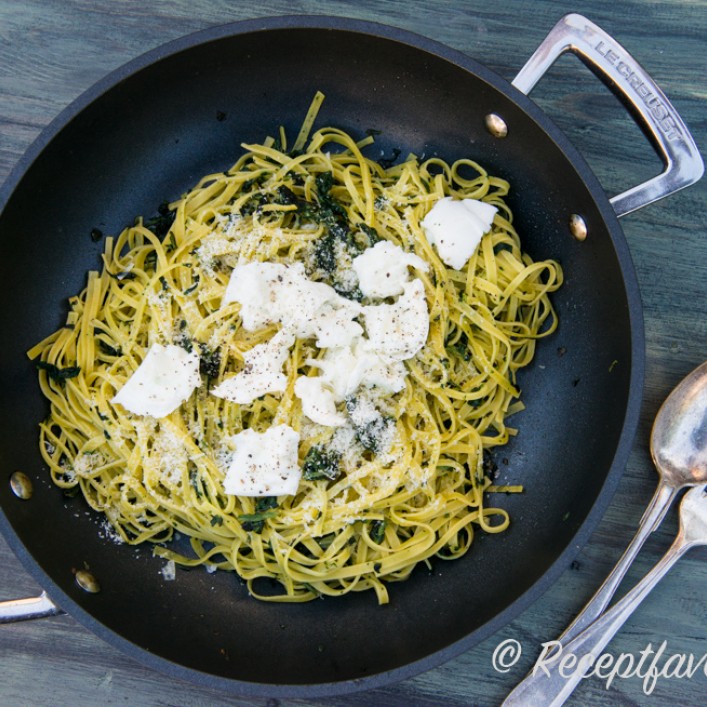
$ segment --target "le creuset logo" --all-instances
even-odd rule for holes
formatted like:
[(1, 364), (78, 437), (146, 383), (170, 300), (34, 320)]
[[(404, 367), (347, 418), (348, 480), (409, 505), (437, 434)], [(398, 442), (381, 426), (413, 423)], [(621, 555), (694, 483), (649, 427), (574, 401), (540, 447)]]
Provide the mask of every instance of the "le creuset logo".
[[(596, 657), (590, 654), (578, 655), (563, 651), (561, 643), (554, 640), (542, 644), (542, 651), (531, 671), (532, 675), (544, 674), (550, 676), (550, 670), (558, 671), (565, 680), (579, 672), (583, 678), (595, 677), (605, 682), (605, 688), (609, 689), (615, 679), (637, 678), (643, 681), (642, 687), (644, 694), (651, 695), (659, 679), (677, 679), (692, 678), (700, 672), (707, 677), (707, 652), (698, 658), (695, 654), (677, 653), (668, 654), (668, 641), (663, 641), (655, 650), (651, 642), (640, 653), (622, 653), (616, 656), (606, 652)], [(497, 672), (506, 673), (518, 662), (522, 654), (522, 647), (519, 641), (512, 639), (507, 639), (498, 644), (492, 656), (492, 666)]]
[(609, 62), (616, 70), (621, 78), (635, 93), (640, 98), (650, 111), (669, 141), (682, 139), (682, 134), (675, 118), (665, 104), (644, 81), (642, 76), (631, 64), (624, 60), (618, 52), (606, 45), (602, 40), (594, 48), (596, 52)]

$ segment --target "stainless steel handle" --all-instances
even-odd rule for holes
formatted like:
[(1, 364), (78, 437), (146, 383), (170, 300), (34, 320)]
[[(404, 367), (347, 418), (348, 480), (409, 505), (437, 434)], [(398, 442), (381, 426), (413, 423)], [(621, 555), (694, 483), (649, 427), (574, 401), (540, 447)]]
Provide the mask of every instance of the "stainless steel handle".
[(44, 591), (40, 596), (30, 598), (0, 602), (0, 623), (5, 623), (46, 617), (65, 613), (62, 609), (55, 605)]
[(663, 161), (665, 169), (662, 173), (610, 199), (618, 216), (622, 216), (699, 181), (704, 172), (704, 164), (694, 140), (677, 112), (662, 91), (645, 71), (622, 46), (595, 24), (578, 14), (568, 14), (557, 23), (511, 83), (527, 95), (559, 56), (567, 52), (575, 53), (620, 99), (646, 134)]

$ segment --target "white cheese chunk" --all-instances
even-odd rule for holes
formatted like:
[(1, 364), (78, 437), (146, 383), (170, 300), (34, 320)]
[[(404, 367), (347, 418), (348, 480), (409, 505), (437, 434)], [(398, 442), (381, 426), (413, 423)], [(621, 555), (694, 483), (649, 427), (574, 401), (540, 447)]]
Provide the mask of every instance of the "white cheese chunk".
[(280, 323), (300, 338), (317, 337), (319, 347), (332, 339), (351, 338), (361, 331), (360, 326), (351, 320), (360, 312), (360, 306), (342, 297), (331, 286), (307, 279), (302, 262), (288, 266), (278, 263), (252, 262), (234, 267), (221, 304), (226, 304), (235, 301), (240, 303), (243, 326), (247, 331), (255, 331), (273, 323)]
[(244, 369), (235, 375), (228, 378), (209, 392), (216, 396), (240, 404), (248, 404), (259, 397), (268, 393), (281, 393), (286, 389), (287, 379), (283, 372), (283, 367), (289, 355), (289, 350), (294, 342), (294, 336), (288, 331), (280, 330), (268, 341), (257, 345), (244, 354)]
[(414, 356), (425, 344), (429, 328), (429, 316), (423, 283), (419, 278), (405, 285), (404, 292), (394, 304), (385, 304), (363, 307), (363, 314), (370, 348), (374, 350), (385, 360), (389, 362), (406, 360)]
[(346, 421), (345, 416), (336, 410), (336, 400), (333, 391), (325, 387), (325, 380), (321, 377), (303, 377), (297, 379), (295, 386), (295, 394), (302, 400), (302, 411), (312, 421), (319, 424), (332, 427), (338, 427), (344, 425)]
[(320, 348), (331, 348), (347, 346), (363, 333), (362, 326), (353, 320), (361, 311), (360, 305), (337, 295), (338, 300), (325, 302), (310, 319), (309, 326), (316, 337), (316, 345)]
[(116, 395), (112, 398), (112, 402), (120, 404), (129, 411), (139, 415), (149, 415), (156, 418), (164, 417), (173, 411), (188, 398), (201, 381), (199, 373), (199, 355), (195, 352), (188, 352), (180, 346), (153, 344), (142, 362)]
[(366, 387), (377, 387), (386, 393), (396, 393), (404, 388), (407, 371), (401, 362), (390, 362), (383, 359), (376, 350), (372, 349), (368, 340), (358, 337), (351, 346), (328, 350), (321, 359), (311, 359), (306, 362), (320, 369), (323, 383), (332, 390), (336, 401), (341, 402), (354, 393), (362, 385)]
[(288, 425), (276, 425), (259, 434), (251, 429), (246, 429), (231, 438), (236, 447), (224, 481), (225, 494), (256, 497), (288, 495), (295, 495), (301, 476), (301, 469), (298, 463), (298, 454), (299, 434)]
[(445, 197), (437, 201), (422, 221), (421, 225), (430, 244), (435, 246), (442, 261), (449, 266), (457, 270), (462, 269), (478, 247), (483, 235), (490, 230), (497, 208), (479, 200), (469, 199), (455, 200), (451, 197)]
[(277, 303), (277, 294), (278, 282), (283, 282), (287, 269), (285, 265), (279, 263), (257, 262), (253, 262), (243, 265), (237, 265), (232, 272), (222, 300), (222, 306), (232, 302), (237, 302), (241, 304), (240, 314), (242, 319), (244, 329), (248, 331), (255, 331), (278, 321)]
[(321, 359), (309, 359), (305, 362), (320, 369), (321, 373), (318, 377), (299, 377), (295, 385), (295, 393), (301, 399), (303, 412), (310, 420), (326, 426), (339, 427), (345, 424), (346, 419), (344, 415), (336, 410), (336, 404), (342, 402), (352, 395), (362, 386), (369, 388), (375, 387), (383, 394), (397, 393), (404, 388), (407, 370), (401, 362), (386, 362), (375, 351), (368, 349), (368, 342), (359, 336), (351, 346), (329, 349)]
[(408, 253), (398, 246), (388, 241), (378, 241), (373, 247), (367, 249), (353, 260), (353, 268), (358, 278), (360, 289), (364, 296), (382, 298), (395, 296), (403, 293), (405, 284), (410, 280), (408, 268), (410, 266), (424, 271), (428, 271), (428, 264), (418, 256), (412, 253)]
[(391, 394), (399, 392), (404, 389), (406, 384), (407, 370), (403, 362), (397, 361), (386, 361), (379, 355), (374, 352), (368, 352), (366, 360), (367, 365), (365, 373), (362, 379), (362, 384), (369, 388), (374, 387), (378, 389), (381, 393)]
[[(322, 370), (320, 376), (299, 378), (295, 383), (295, 393), (301, 400), (303, 413), (315, 423), (335, 427), (345, 424), (346, 416), (336, 407), (360, 387), (375, 388), (384, 393), (396, 393), (404, 388), (407, 371), (402, 362), (416, 354), (425, 344), (429, 328), (428, 313), (423, 282), (418, 279), (410, 281), (409, 267), (427, 270), (428, 266), (422, 259), (386, 241), (378, 243), (356, 259), (359, 281), (365, 295), (375, 297), (399, 297), (397, 303), (365, 306), (340, 296), (331, 286), (307, 279), (302, 262), (291, 265), (262, 262), (252, 262), (234, 267), (222, 304), (238, 301), (244, 329), (251, 331), (279, 322), (283, 328), (269, 341), (255, 347), (244, 355), (245, 370), (224, 381), (210, 392), (236, 403), (246, 404), (266, 393), (284, 392), (287, 381), (282, 369), (295, 338), (315, 338), (317, 347), (325, 350), (324, 356), (305, 362)], [(356, 319), (363, 314), (366, 331)]]
[(353, 393), (359, 387), (365, 375), (368, 363), (363, 355), (358, 351), (358, 347), (354, 345), (340, 348), (329, 349), (321, 359), (309, 359), (305, 362), (320, 369), (321, 373), (320, 377), (324, 384), (333, 391), (335, 402), (340, 402)]
[(402, 362), (386, 362), (375, 351), (368, 349), (368, 342), (359, 336), (350, 346), (328, 349), (321, 359), (308, 359), (306, 363), (320, 369), (321, 373), (318, 377), (299, 377), (295, 385), (295, 394), (301, 399), (303, 413), (312, 421), (329, 427), (339, 427), (345, 424), (346, 417), (336, 409), (336, 404), (342, 402), (352, 395), (362, 386), (369, 388), (376, 387), (380, 393), (387, 394), (397, 393), (404, 388), (407, 371)]
[(334, 289), (324, 283), (311, 281), (304, 275), (304, 267), (300, 262), (290, 268), (289, 276), (285, 287), (280, 288), (280, 295), (282, 302), (280, 320), (284, 326), (291, 327), (298, 337), (305, 338), (319, 334), (317, 324), (322, 325), (322, 311), (344, 308), (343, 314), (349, 314), (349, 319), (356, 315), (355, 307), (346, 305), (354, 305), (337, 294)]

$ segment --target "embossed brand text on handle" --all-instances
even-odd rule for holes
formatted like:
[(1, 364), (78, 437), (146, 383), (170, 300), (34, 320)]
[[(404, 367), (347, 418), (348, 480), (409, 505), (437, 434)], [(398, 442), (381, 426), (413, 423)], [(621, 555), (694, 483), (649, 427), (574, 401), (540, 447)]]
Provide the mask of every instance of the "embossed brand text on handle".
[(635, 70), (634, 66), (627, 62), (613, 49), (600, 40), (594, 48), (596, 52), (615, 68), (617, 73), (622, 77), (624, 81), (643, 102), (668, 140), (681, 140), (683, 135), (674, 117), (659, 96), (655, 94), (650, 85), (645, 82), (643, 75)]

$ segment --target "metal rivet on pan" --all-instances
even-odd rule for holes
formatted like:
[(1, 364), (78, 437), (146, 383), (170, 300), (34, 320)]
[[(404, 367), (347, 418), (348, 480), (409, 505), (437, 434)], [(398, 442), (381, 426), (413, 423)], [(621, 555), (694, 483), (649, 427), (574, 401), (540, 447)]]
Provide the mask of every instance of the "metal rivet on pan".
[(491, 135), (497, 138), (503, 138), (507, 136), (508, 132), (508, 127), (505, 121), (498, 114), (490, 113), (485, 116), (485, 124), (488, 131)]
[(16, 496), (22, 500), (26, 500), (30, 499), (33, 493), (33, 484), (27, 475), (20, 471), (15, 471), (10, 478), (10, 483), (11, 489)]
[(88, 593), (96, 593), (100, 592), (100, 585), (94, 576), (89, 572), (85, 570), (78, 570), (75, 574), (75, 579), (78, 586)]
[(583, 241), (587, 238), (588, 230), (587, 225), (584, 219), (579, 214), (572, 214), (569, 221), (569, 229), (573, 237), (578, 241)]

